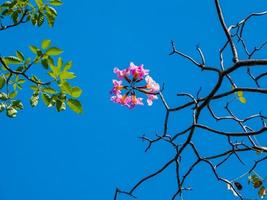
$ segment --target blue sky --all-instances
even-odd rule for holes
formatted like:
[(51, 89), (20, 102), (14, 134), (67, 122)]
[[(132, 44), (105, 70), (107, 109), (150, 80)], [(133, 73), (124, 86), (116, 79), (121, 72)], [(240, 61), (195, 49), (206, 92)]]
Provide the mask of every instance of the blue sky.
[[(138, 137), (144, 134), (152, 135), (163, 130), (164, 109), (159, 100), (152, 107), (144, 106), (131, 110), (112, 103), (109, 99), (109, 92), (112, 86), (111, 81), (115, 76), (112, 72), (114, 67), (126, 68), (132, 60), (135, 64), (144, 64), (151, 72), (151, 76), (158, 82), (165, 85), (164, 94), (171, 107), (183, 102), (175, 96), (177, 92), (192, 92), (194, 95), (200, 86), (204, 86), (203, 95), (211, 87), (216, 78), (209, 74), (202, 73), (188, 62), (176, 56), (169, 56), (171, 40), (175, 40), (178, 49), (197, 57), (195, 46), (199, 44), (205, 53), (208, 63), (218, 65), (218, 50), (225, 38), (218, 22), (213, 1), (173, 0), (161, 1), (119, 0), (88, 1), (84, 0), (76, 1), (65, 0), (64, 5), (58, 9), (59, 15), (53, 30), (46, 27), (37, 28), (27, 25), (1, 32), (1, 55), (11, 55), (18, 49), (24, 51), (29, 44), (39, 44), (44, 39), (50, 38), (55, 45), (64, 49), (63, 59), (75, 62), (73, 69), (78, 77), (75, 83), (83, 88), (84, 92), (81, 98), (84, 108), (83, 115), (77, 115), (70, 111), (58, 113), (41, 105), (31, 110), (29, 105), (14, 119), (8, 119), (1, 114), (0, 151), (0, 200), (103, 200), (112, 199), (116, 186), (127, 190), (142, 177), (157, 169), (172, 157), (172, 149), (165, 145), (156, 145), (149, 153), (144, 153), (145, 145)], [(217, 182), (206, 166), (201, 166), (193, 173), (188, 185), (194, 187), (193, 191), (185, 194), (185, 199), (234, 199), (224, 184)], [(172, 166), (162, 175), (141, 187), (136, 193), (140, 200), (168, 200), (175, 190), (174, 168)], [(221, 1), (227, 23), (236, 23), (250, 12), (267, 10), (267, 3), (262, 1)], [(195, 141), (204, 151), (213, 152), (223, 149), (223, 141), (219, 138), (211, 139), (208, 134), (204, 134)], [(259, 28), (259, 21), (250, 25), (260, 31), (248, 30), (247, 38), (253, 45), (266, 39), (267, 31), (265, 26)], [(170, 131), (176, 131), (186, 127), (188, 113), (175, 113), (170, 119)], [(220, 172), (231, 178), (238, 176), (242, 170), (235, 160), (232, 165), (228, 165)], [(248, 105), (235, 104), (235, 110), (255, 109), (255, 103), (261, 106), (266, 99), (257, 100), (248, 97)], [(188, 164), (194, 159), (190, 153), (184, 157), (184, 162)], [(243, 79), (236, 75), (241, 84), (246, 83)], [(265, 16), (260, 22), (265, 23), (267, 19)], [(27, 91), (24, 98), (27, 103), (28, 95)], [(119, 200), (128, 199), (124, 195)]]

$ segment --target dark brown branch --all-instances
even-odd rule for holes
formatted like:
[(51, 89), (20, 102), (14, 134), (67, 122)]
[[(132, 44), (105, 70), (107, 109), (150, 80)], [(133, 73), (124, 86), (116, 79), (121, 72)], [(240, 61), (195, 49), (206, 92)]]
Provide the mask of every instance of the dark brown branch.
[(252, 13), (238, 23), (235, 27), (237, 26), (241, 26), (240, 31), (240, 35), (242, 38), (244, 28), (248, 20), (252, 18), (252, 17), (256, 17), (266, 15), (267, 13), (267, 11), (263, 11), (265, 12), (253, 13)]
[(27, 8), (23, 13), (20, 19), (21, 20), (17, 20), (19, 21), (10, 25), (5, 26), (3, 25), (0, 26), (0, 31), (2, 31), (10, 28), (15, 27), (23, 23), (25, 23), (28, 21), (24, 21), (27, 16), (28, 16), (29, 12), (29, 11)]
[(190, 56), (177, 50), (175, 46), (175, 44), (172, 40), (171, 42), (172, 48), (172, 52), (168, 55), (172, 55), (176, 54), (179, 55), (184, 58), (188, 60), (192, 63), (198, 67), (203, 71), (205, 70), (206, 71), (213, 71), (218, 73), (220, 72), (217, 68), (213, 67), (209, 67), (204, 65), (203, 63), (205, 62), (204, 56), (201, 50), (197, 49), (199, 53), (200, 52), (202, 53), (200, 53), (202, 61), (202, 63), (201, 64), (195, 60)]
[(258, 66), (266, 66), (267, 64), (267, 59), (253, 59), (249, 60), (241, 60), (237, 62), (231, 67), (227, 69), (224, 72), (223, 70), (223, 75), (229, 74), (233, 72), (234, 71), (235, 71), (241, 67), (245, 67)]
[(229, 41), (231, 48), (233, 56), (233, 61), (236, 63), (238, 60), (238, 55), (237, 50), (234, 43), (232, 38), (230, 32), (229, 32), (224, 19), (222, 11), (220, 5), (219, 0), (215, 0), (215, 3), (217, 12), (219, 19), (220, 22), (226, 36), (228, 41)]
[[(227, 28), (221, 8), (219, 0), (215, 0), (216, 9), (219, 21), (223, 29), (227, 39), (220, 51), (220, 70), (216, 67), (210, 67), (206, 66), (205, 57), (201, 49), (197, 46), (197, 51), (200, 56), (200, 61), (195, 60), (194, 58), (177, 50), (172, 40), (172, 51), (170, 55), (176, 54), (187, 60), (199, 68), (203, 71), (212, 71), (217, 72), (218, 76), (211, 90), (204, 96), (200, 98), (200, 89), (195, 96), (189, 93), (179, 93), (178, 96), (185, 96), (189, 98), (188, 102), (178, 106), (171, 108), (161, 92), (153, 95), (159, 95), (166, 111), (163, 132), (161, 135), (156, 134), (156, 139), (150, 139), (144, 136), (140, 138), (148, 142), (147, 151), (154, 143), (163, 141), (172, 146), (172, 149), (175, 149), (175, 157), (154, 173), (141, 179), (132, 189), (127, 192), (117, 189), (114, 198), (116, 200), (118, 194), (122, 193), (134, 198), (133, 193), (141, 184), (158, 175), (174, 162), (175, 166), (175, 174), (178, 186), (176, 191), (171, 198), (174, 200), (179, 194), (182, 200), (182, 192), (191, 189), (183, 186), (185, 182), (192, 172), (195, 167), (204, 162), (209, 165), (218, 181), (224, 182), (234, 194), (236, 194), (241, 200), (244, 199), (235, 188), (234, 182), (221, 177), (217, 173), (216, 169), (223, 166), (224, 163), (229, 163), (231, 155), (235, 155), (239, 162), (244, 163), (240, 155), (245, 152), (255, 153), (256, 152), (267, 153), (267, 147), (261, 146), (255, 135), (262, 135), (267, 131), (266, 118), (261, 112), (249, 116), (244, 118), (239, 118), (230, 108), (228, 102), (225, 107), (227, 112), (227, 116), (217, 116), (210, 106), (213, 100), (219, 101), (230, 95), (238, 94), (239, 91), (267, 95), (267, 88), (259, 85), (258, 81), (267, 75), (265, 71), (255, 77), (250, 70), (252, 67), (267, 66), (267, 59), (251, 59), (256, 52), (261, 50), (267, 45), (267, 41), (256, 47), (250, 52), (242, 35), (243, 30), (246, 23), (252, 16), (265, 15), (266, 13), (253, 13), (247, 17), (235, 26), (231, 26)], [(203, 157), (199, 152), (202, 152), (192, 142), (195, 134), (200, 131), (203, 132), (207, 131), (214, 134), (223, 136), (226, 140), (227, 149), (220, 153)], [(177, 133), (171, 134), (168, 130), (169, 118), (173, 112), (177, 112), (184, 109), (191, 111), (193, 120), (186, 126), (187, 128)], [(200, 119), (208, 115), (217, 121), (233, 121), (241, 128), (241, 132), (229, 132), (212, 128), (208, 125), (199, 123)], [(236, 82), (230, 75), (244, 67), (248, 68), (247, 73), (256, 84), (256, 88), (248, 86), (242, 87), (238, 87)], [(188, 168), (184, 175), (181, 174), (181, 166), (183, 153), (188, 150), (188, 147), (193, 149), (193, 154), (198, 158)], [(227, 67), (224, 67), (224, 61), (223, 54), (228, 44), (231, 47), (232, 59), (234, 63)], [(240, 42), (248, 57), (246, 60), (239, 60), (238, 55), (238, 51), (233, 40), (235, 39)], [(253, 125), (250, 126), (246, 123), (253, 119), (260, 121), (261, 127), (256, 130)], [(255, 162), (251, 169), (252, 172), (260, 162), (267, 160), (267, 156)], [(224, 85), (224, 81), (229, 81), (233, 89), (231, 90), (225, 90)], [(214, 160), (219, 164), (215, 165), (210, 161)], [(142, 88), (136, 89), (142, 92), (146, 93)], [(231, 35), (231, 30), (237, 31)]]
[(257, 88), (235, 88), (231, 90), (220, 94), (216, 95), (212, 98), (213, 100), (218, 99), (220, 99), (227, 96), (235, 93), (239, 91), (248, 92), (261, 94), (265, 94), (267, 93), (267, 89)]
[(118, 190), (116, 190), (114, 198), (114, 200), (117, 200), (118, 193), (123, 193), (128, 195), (133, 196), (133, 193), (141, 184), (150, 179), (161, 173), (173, 163), (177, 159), (175, 156), (175, 158), (169, 161), (161, 168), (155, 172), (143, 178), (135, 184), (129, 192), (122, 191)]
[(17, 71), (13, 70), (7, 66), (2, 57), (0, 55), (0, 61), (3, 67), (12, 74), (20, 75), (27, 79), (29, 81), (35, 84), (40, 85), (49, 85), (54, 81), (45, 82), (41, 82), (29, 77), (29, 76), (26, 75), (25, 72)]
[(194, 127), (195, 127), (206, 130), (210, 132), (212, 132), (220, 135), (227, 136), (239, 137), (252, 136), (258, 135), (265, 132), (266, 130), (267, 132), (267, 127), (264, 127), (257, 131), (249, 132), (229, 132), (221, 131), (214, 129), (211, 128), (205, 125), (197, 124), (195, 124)]
[(267, 160), (267, 156), (264, 157), (256, 161), (255, 162), (251, 169), (249, 170), (249, 174), (250, 173), (256, 168), (258, 164), (266, 160)]

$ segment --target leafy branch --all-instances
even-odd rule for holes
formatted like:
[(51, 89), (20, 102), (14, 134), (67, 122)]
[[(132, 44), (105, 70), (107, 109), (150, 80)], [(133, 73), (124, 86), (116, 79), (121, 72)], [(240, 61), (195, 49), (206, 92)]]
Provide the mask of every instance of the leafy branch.
[[(78, 99), (82, 93), (82, 89), (76, 86), (71, 86), (70, 81), (77, 77), (74, 73), (70, 71), (72, 67), (72, 61), (64, 62), (60, 56), (63, 52), (61, 49), (55, 46), (51, 46), (51, 40), (43, 40), (40, 47), (32, 45), (29, 46), (30, 51), (34, 54), (34, 57), (25, 57), (22, 51), (17, 50), (15, 55), (9, 56), (0, 56), (0, 112), (6, 111), (7, 116), (12, 118), (16, 117), (18, 111), (23, 109), (23, 103), (17, 96), (27, 82), (32, 91), (32, 95), (30, 98), (30, 103), (32, 107), (38, 106), (40, 97), (46, 107), (55, 107), (58, 112), (66, 110), (66, 105), (70, 106), (70, 109), (77, 113), (82, 113), (82, 106)], [(11, 1), (7, 1), (0, 5), (0, 32), (10, 28), (15, 27), (24, 23), (31, 22), (32, 25), (40, 27), (46, 20), (50, 27), (53, 27), (57, 16), (57, 12), (53, 6), (59, 6), (63, 3), (59, 0), (51, 0), (45, 3), (41, 0), (35, 0), (35, 5), (28, 0), (15, 0)], [(36, 75), (29, 75), (31, 69), (34, 65), (41, 66), (47, 73), (47, 81), (42, 81), (40, 77)]]

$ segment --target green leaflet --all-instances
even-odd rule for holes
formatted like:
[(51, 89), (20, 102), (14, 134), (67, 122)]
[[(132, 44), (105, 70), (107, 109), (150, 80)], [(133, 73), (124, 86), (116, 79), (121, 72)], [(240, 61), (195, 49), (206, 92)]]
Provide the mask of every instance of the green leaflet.
[(41, 46), (43, 49), (47, 49), (50, 45), (51, 44), (51, 40), (46, 39), (48, 40), (43, 40)]
[(56, 47), (51, 47), (53, 48), (48, 49), (45, 54), (49, 55), (50, 56), (56, 56), (61, 54), (62, 53), (64, 52), (60, 49)]
[(74, 99), (69, 99), (67, 102), (68, 106), (75, 112), (80, 114), (81, 113), (83, 112), (82, 106), (80, 102), (78, 100)]

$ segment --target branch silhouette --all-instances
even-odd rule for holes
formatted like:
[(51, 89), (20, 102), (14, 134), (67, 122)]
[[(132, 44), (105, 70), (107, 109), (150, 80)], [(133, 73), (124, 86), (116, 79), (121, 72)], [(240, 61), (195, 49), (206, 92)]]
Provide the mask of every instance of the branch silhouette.
[[(211, 66), (207, 65), (204, 53), (198, 46), (196, 49), (200, 56), (200, 61), (185, 53), (177, 49), (174, 41), (171, 41), (171, 51), (169, 55), (176, 55), (185, 59), (204, 72), (214, 72), (217, 76), (217, 80), (207, 95), (200, 97), (200, 89), (196, 96), (189, 93), (178, 93), (177, 96), (183, 96), (189, 99), (186, 103), (174, 107), (170, 107), (162, 91), (158, 94), (165, 109), (165, 117), (163, 125), (163, 130), (161, 134), (157, 134), (155, 138), (149, 138), (144, 135), (140, 138), (148, 143), (145, 151), (149, 151), (153, 147), (155, 143), (164, 142), (174, 147), (175, 151), (174, 156), (157, 170), (142, 178), (128, 190), (115, 189), (114, 200), (117, 200), (120, 194), (128, 196), (133, 198), (137, 198), (134, 193), (144, 183), (156, 177), (167, 169), (172, 165), (175, 166), (175, 172), (173, 173), (177, 180), (177, 189), (173, 194), (171, 200), (178, 198), (183, 199), (183, 193), (192, 189), (187, 187), (186, 188), (185, 184), (196, 167), (202, 163), (206, 164), (219, 182), (223, 182), (233, 194), (243, 200), (248, 198), (243, 197), (240, 191), (241, 185), (237, 180), (243, 177), (243, 175), (234, 180), (231, 180), (220, 175), (217, 169), (223, 167), (224, 163), (231, 162), (230, 159), (233, 155), (242, 165), (246, 162), (242, 160), (241, 154), (248, 153), (255, 153), (259, 154), (259, 159), (251, 163), (246, 163), (248, 167), (246, 175), (252, 175), (251, 179), (255, 187), (256, 181), (262, 181), (255, 171), (258, 165), (267, 160), (267, 147), (261, 145), (255, 136), (264, 134), (267, 130), (267, 126), (265, 121), (267, 117), (260, 112), (241, 118), (235, 112), (232, 106), (232, 100), (230, 101), (226, 98), (235, 96), (241, 103), (246, 103), (246, 99), (243, 95), (244, 92), (248, 93), (265, 95), (267, 92), (267, 87), (261, 87), (260, 81), (264, 79), (267, 75), (266, 71), (256, 75), (253, 74), (252, 70), (267, 66), (267, 59), (254, 58), (256, 52), (262, 51), (267, 43), (264, 42), (250, 51), (247, 46), (244, 36), (244, 32), (248, 22), (252, 20), (266, 15), (267, 11), (256, 13), (252, 13), (236, 24), (228, 26), (224, 18), (222, 9), (219, 0), (214, 0), (216, 11), (218, 16), (218, 20), (226, 39), (219, 51), (219, 56), (220, 66)], [(194, 144), (193, 137), (198, 132), (204, 132), (212, 136), (217, 135), (226, 139), (227, 150), (213, 155), (205, 156), (199, 148)], [(192, 123), (187, 125), (185, 129), (171, 134), (168, 130), (169, 119), (172, 113), (176, 113), (187, 108), (192, 114)], [(183, 175), (180, 169), (183, 167), (181, 159), (186, 149), (192, 150), (196, 159), (187, 169)], [(251, 79), (253, 84), (249, 83), (246, 87), (238, 87), (238, 82), (232, 78), (232, 73), (241, 73), (243, 68), (247, 69), (247, 73), (241, 74)], [(213, 108), (213, 102), (223, 102), (227, 101), (223, 108), (227, 114), (223, 116), (218, 116)], [(235, 123), (241, 130), (237, 131), (227, 130), (227, 125), (220, 129), (217, 125), (219, 121)], [(224, 67), (224, 57), (227, 47), (230, 47), (231, 53), (230, 66)], [(211, 125), (200, 122), (201, 117), (208, 115), (216, 122)], [(262, 187), (259, 192), (259, 196), (263, 197), (267, 191), (261, 184)], [(251, 121), (260, 123), (260, 128), (251, 127)], [(226, 83), (231, 86), (232, 90), (225, 90), (222, 83)], [(241, 50), (245, 52), (246, 57), (242, 58)], [(186, 139), (179, 140), (182, 137)]]

